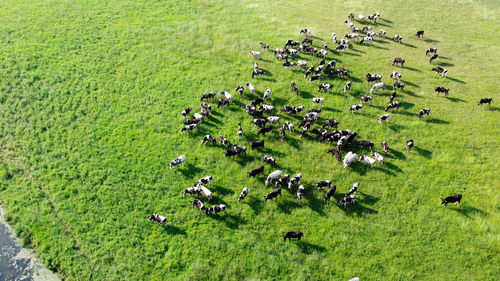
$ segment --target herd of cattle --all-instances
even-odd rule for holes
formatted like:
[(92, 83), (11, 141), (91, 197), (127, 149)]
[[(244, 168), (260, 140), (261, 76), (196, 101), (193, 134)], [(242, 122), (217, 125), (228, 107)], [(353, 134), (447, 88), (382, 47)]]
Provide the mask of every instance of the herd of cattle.
[[(313, 108), (306, 112), (304, 106), (284, 105), (279, 112), (290, 115), (304, 114), (303, 121), (296, 127), (300, 128), (300, 138), (310, 133), (316, 136), (318, 141), (337, 145), (327, 151), (347, 168), (356, 160), (369, 165), (373, 168), (377, 164), (384, 165), (384, 155), (390, 150), (386, 140), (381, 143), (382, 153), (374, 152), (374, 143), (368, 140), (356, 141), (357, 133), (347, 129), (338, 131), (339, 121), (332, 119), (327, 119), (319, 122), (325, 99), (320, 97), (313, 97), (312, 102)], [(305, 35), (303, 41), (287, 40), (283, 48), (275, 49), (272, 53), (278, 60), (282, 60), (285, 68), (299, 67), (305, 70), (305, 76), (310, 82), (321, 81), (327, 78), (337, 78), (348, 79), (342, 91), (348, 93), (352, 85), (351, 76), (343, 66), (336, 69), (337, 62), (333, 60), (327, 61), (329, 49), (326, 42), (322, 44), (319, 51), (312, 46), (311, 29), (302, 29), (299, 33)], [(278, 125), (281, 142), (286, 140), (286, 135), (295, 133), (295, 125), (290, 121), (286, 121), (280, 126), (281, 117), (272, 115), (278, 110), (273, 105), (264, 103), (270, 100), (272, 91), (269, 87), (261, 98), (257, 97), (243, 108), (253, 118), (252, 127), (259, 127), (257, 137), (272, 133), (277, 128), (272, 125)], [(297, 188), (296, 198), (299, 202), (307, 189), (302, 183), (303, 174), (299, 173), (292, 177), (288, 174), (283, 174), (281, 170), (275, 170), (266, 177), (265, 186), (274, 185), (275, 189), (263, 197), (265, 202), (281, 196), (282, 188), (292, 189)], [(207, 214), (226, 213), (226, 205), (222, 204), (207, 207), (199, 198), (200, 194), (204, 196), (209, 203), (212, 198), (212, 193), (206, 186), (212, 184), (213, 176), (208, 176), (195, 181), (194, 186), (184, 189), (183, 194), (197, 195), (198, 199), (191, 201), (192, 206)], [(349, 49), (350, 40), (371, 44), (377, 35), (369, 25), (361, 28), (354, 27), (354, 15), (351, 13), (345, 22), (353, 33), (346, 34), (343, 39), (338, 40), (335, 32), (331, 35), (333, 42), (338, 45), (333, 51), (344, 51)], [(180, 132), (196, 130), (212, 112), (212, 105), (203, 102), (199, 113), (195, 113), (189, 118), (192, 108), (186, 108), (182, 113), (184, 126)], [(240, 145), (229, 145), (229, 141), (222, 136), (205, 135), (201, 141), (202, 145), (208, 143), (215, 145), (219, 142), (226, 150), (224, 154), (228, 159), (234, 156), (241, 157), (246, 155), (247, 147)], [(404, 92), (405, 84), (401, 82), (402, 74), (394, 70), (389, 77), (394, 80), (392, 93), (385, 111), (398, 110), (403, 104), (399, 101), (394, 101), (398, 90)], [(229, 92), (223, 91), (218, 94), (214, 92), (204, 93), (200, 100), (216, 100), (218, 95), (217, 108), (231, 105), (233, 97)], [(329, 179), (315, 183), (315, 189), (320, 190), (324, 187), (328, 189), (323, 197), (325, 204), (329, 203), (337, 188)], [(386, 88), (381, 75), (369, 73), (366, 76), (366, 81), (373, 84), (370, 90), (370, 95)], [(355, 203), (355, 193), (360, 184), (355, 183), (339, 202), (340, 207)], [(318, 65), (308, 66), (308, 61), (300, 60), (294, 62), (290, 60), (298, 57), (299, 53), (322, 57)], [(364, 103), (371, 103), (373, 97), (365, 95), (360, 98), (360, 104), (353, 105), (347, 110), (351, 113), (361, 112)], [(441, 204), (446, 207), (447, 203), (460, 203), (462, 194), (456, 194), (441, 199)], [(251, 150), (265, 147), (265, 139), (248, 141)], [(258, 63), (254, 63), (251, 75), (252, 78), (264, 76), (265, 71), (259, 68)], [(303, 233), (297, 230), (288, 232), (283, 236), (284, 240), (294, 238), (301, 239)], [(277, 160), (273, 157), (261, 154), (262, 163), (275, 167)], [(169, 167), (172, 169), (185, 162), (186, 156), (182, 155), (171, 161)], [(250, 178), (264, 173), (264, 166), (260, 165), (247, 173)], [(321, 82), (318, 86), (318, 91), (330, 93), (333, 88), (331, 84)], [(426, 55), (431, 54), (430, 63), (438, 58), (437, 48), (432, 47), (426, 50)], [(149, 219), (159, 222), (167, 226), (166, 218), (157, 214), (152, 214)], [(435, 67), (431, 69), (445, 78), (449, 71), (441, 67)], [(244, 187), (237, 199), (239, 203), (250, 193), (248, 187)], [(398, 57), (393, 60), (392, 65), (404, 68), (405, 59)], [(449, 88), (439, 86), (434, 89), (437, 95), (441, 93), (448, 96)], [(429, 107), (419, 110), (418, 118), (428, 117), (430, 113)], [(369, 149), (371, 155), (359, 155), (350, 149)], [(299, 97), (300, 91), (293, 80), (290, 84), (290, 90)], [(250, 83), (245, 83), (246, 87), (252, 96), (256, 96), (256, 88)], [(380, 17), (380, 12), (366, 17), (375, 24)], [(378, 117), (378, 123), (389, 122), (389, 113)], [(261, 59), (263, 55), (261, 51), (249, 51), (253, 58)], [(244, 134), (241, 122), (235, 133), (240, 140)], [(238, 85), (235, 90), (241, 97), (245, 91), (244, 85)], [(415, 144), (412, 138), (406, 142), (406, 148), (409, 152)], [(478, 106), (484, 104), (491, 104), (491, 98), (483, 98), (478, 102)], [(404, 37), (396, 34), (392, 37), (393, 41), (401, 43)], [(260, 42), (260, 47), (270, 53), (270, 45)], [(388, 33), (380, 28), (377, 36), (385, 38)], [(414, 35), (419, 38), (424, 37), (424, 31), (420, 30)], [(365, 23), (365, 17), (358, 14), (358, 22)], [(365, 37), (360, 40), (360, 33), (366, 33)], [(320, 125), (313, 129), (314, 124)], [(313, 107), (318, 104), (320, 108)]]

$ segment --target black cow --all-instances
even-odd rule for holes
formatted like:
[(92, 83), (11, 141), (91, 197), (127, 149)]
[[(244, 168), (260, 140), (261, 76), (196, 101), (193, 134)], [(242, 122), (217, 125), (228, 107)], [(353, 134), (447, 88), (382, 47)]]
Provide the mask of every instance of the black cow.
[(188, 114), (192, 111), (192, 108), (190, 107), (186, 108), (181, 112), (183, 113), (181, 113), (184, 119), (185, 119)]
[(202, 145), (203, 144), (206, 142), (210, 142), (214, 145), (216, 144), (216, 140), (214, 136), (210, 135), (205, 135), (202, 141)]
[(456, 203), (457, 206), (459, 206), (462, 196), (462, 194), (454, 194), (454, 195), (446, 197), (447, 198), (441, 198), (441, 204), (444, 205), (445, 208), (448, 203)]
[(272, 199), (277, 197), (279, 195), (281, 198), (281, 188), (277, 188), (271, 192), (266, 196), (264, 196), (266, 204), (268, 199), (272, 201)]
[(424, 30), (420, 30), (416, 32), (416, 37), (420, 37), (419, 38), (423, 37), (424, 33)]
[(487, 102), (489, 109), (491, 104), (492, 98), (482, 98), (478, 103), (477, 105), (479, 106), (483, 104), (486, 104)]
[(260, 147), (264, 147), (264, 140), (261, 140), (257, 141), (250, 141), (249, 143), (252, 149), (254, 149)]
[(252, 100), (251, 105), (254, 106), (261, 104), (265, 101), (264, 100), (260, 98), (256, 98), (258, 99)]
[(435, 90), (436, 94), (439, 95), (439, 93), (444, 93), (446, 97), (447, 95), (448, 97), (449, 89), (450, 88), (443, 87), (439, 86), (441, 87), (436, 87)]
[(342, 160), (342, 155), (341, 151), (334, 149), (330, 149), (326, 152), (328, 153), (332, 153), (332, 156), (335, 156), (338, 160), (339, 161), (341, 162)]
[(206, 212), (206, 209), (203, 203), (203, 202), (198, 199), (194, 199), (196, 200), (191, 201), (193, 207), (195, 206), (202, 212)]
[(326, 181), (320, 181), (315, 184), (315, 188), (318, 189), (322, 189), (322, 187), (326, 187), (330, 188), (332, 182), (328, 180), (324, 180)]
[(348, 204), (354, 204), (355, 202), (355, 195), (348, 195), (350, 196), (345, 196), (339, 203), (340, 206), (344, 206), (344, 207)]
[(427, 55), (430, 53), (436, 53), (437, 52), (437, 48), (428, 48), (426, 52), (426, 56)]
[(370, 141), (365, 140), (361, 140), (360, 142), (359, 140), (358, 146), (362, 147), (366, 147), (370, 148), (370, 151), (374, 151), (373, 150), (374, 143)]
[(304, 234), (300, 231), (296, 230), (297, 231), (290, 231), (286, 233), (283, 237), (283, 238), (286, 243), (286, 239), (289, 239), (290, 242), (292, 238), (297, 238), (295, 239), (301, 240), (301, 239)]
[(329, 188), (327, 192), (324, 197), (325, 204), (329, 203), (330, 201), (330, 199), (334, 194), (336, 190), (336, 186), (334, 185), (330, 187)]
[(224, 98), (223, 98), (219, 100), (218, 103), (217, 108), (219, 108), (225, 105), (229, 106), (230, 102), (228, 99)]
[(397, 81), (395, 81), (393, 85), (395, 89), (402, 89), (400, 90), (404, 91), (405, 85), (404, 83)]
[(396, 91), (393, 91), (391, 94), (390, 98), (390, 102), (388, 103), (392, 103), (396, 95)]
[(437, 73), (435, 74), (439, 74), (443, 77), (447, 77), (448, 70), (441, 67), (436, 67), (431, 69)]
[(318, 81), (322, 79), (322, 78), (321, 74), (317, 74), (309, 78), (310, 83), (311, 82), (314, 81)]
[(260, 133), (261, 134), (265, 136), (265, 134), (272, 131), (273, 129), (273, 127), (269, 125), (267, 126), (265, 126), (261, 128), (257, 134), (257, 137)]
[(255, 176), (260, 174), (264, 172), (264, 166), (260, 166), (254, 169), (249, 172), (248, 171), (249, 177), (255, 177)]
[(436, 53), (434, 53), (431, 57), (429, 61), (431, 64), (432, 62), (432, 61), (438, 58), (438, 54)]
[(251, 122), (255, 125), (260, 127), (266, 125), (264, 124), (268, 123), (268, 120), (266, 119), (255, 119)]
[(404, 67), (405, 60), (403, 58), (397, 57), (396, 57), (393, 62), (392, 65), (393, 66), (399, 64), (402, 66), (400, 67)]
[(414, 143), (413, 139), (411, 139), (407, 141), (406, 144), (406, 150), (409, 151), (411, 150), (414, 145)]

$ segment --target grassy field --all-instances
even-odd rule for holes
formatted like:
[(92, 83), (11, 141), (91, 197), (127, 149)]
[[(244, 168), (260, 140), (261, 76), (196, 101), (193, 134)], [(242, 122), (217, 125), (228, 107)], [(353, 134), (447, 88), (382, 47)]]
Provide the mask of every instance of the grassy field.
[[(294, 1), (112, 1), (23, 1), (5, 0), (0, 3), (0, 203), (6, 208), (6, 217), (27, 246), (34, 248), (42, 261), (66, 280), (347, 280), (357, 275), (365, 280), (498, 280), (500, 275), (499, 150), (498, 74), (500, 58), (499, 1)], [(280, 142), (278, 134), (265, 135), (266, 149), (250, 151), (244, 159), (225, 159), (223, 147), (201, 146), (203, 134), (224, 135), (231, 143), (244, 145), (258, 133), (242, 107), (256, 96), (234, 96), (233, 105), (216, 110), (198, 132), (179, 133), (182, 123), (181, 111), (189, 106), (198, 112), (203, 92), (229, 90), (251, 81), (260, 93), (272, 87), (270, 103), (276, 106), (304, 104), (310, 110), (312, 97), (326, 97), (322, 118), (339, 119), (341, 128), (358, 132), (359, 138), (374, 141), (378, 152), (384, 139), (391, 148), (384, 165), (372, 170), (359, 162), (346, 170), (325, 151), (332, 146), (310, 137), (299, 138), (298, 133), (287, 135), (287, 142)], [(286, 70), (267, 52), (258, 64), (268, 72), (263, 78), (250, 79), (253, 61), (247, 51), (260, 49), (259, 41), (279, 49), (288, 38), (302, 40), (297, 31), (305, 27), (311, 29), (316, 48), (325, 40), (332, 49), (331, 31), (340, 37), (350, 32), (343, 22), (350, 12), (367, 15), (378, 11), (383, 17), (373, 29), (386, 29), (389, 36), (402, 34), (403, 44), (377, 38), (372, 46), (355, 45), (345, 53), (329, 52), (329, 57), (352, 73), (354, 84), (349, 94), (340, 93), (346, 80), (327, 80), (335, 86), (331, 94), (317, 93), (317, 84), (304, 80), (302, 70)], [(307, 192), (300, 204), (295, 200), (295, 191), (284, 190), (282, 199), (265, 204), (262, 197), (272, 190), (263, 186), (264, 176), (248, 179), (247, 172), (261, 164), (260, 153), (276, 157), (280, 169), (289, 174), (303, 173)], [(404, 104), (402, 111), (391, 113), (391, 123), (376, 124), (388, 102), (390, 90), (373, 95), (373, 106), (365, 105), (362, 114), (349, 114), (347, 110), (370, 90), (363, 77), (367, 72), (381, 74), (386, 84), (393, 69), (401, 72), (407, 89), (395, 98)], [(180, 192), (205, 175), (213, 175), (214, 202), (228, 205), (228, 215), (202, 216)], [(322, 203), (324, 192), (312, 191), (314, 182), (328, 179), (337, 184), (337, 194), (329, 206)], [(356, 205), (341, 209), (337, 203), (354, 182), (360, 182)], [(438, 198), (462, 192), (462, 205), (443, 208)], [(305, 235), (302, 242), (283, 243), (281, 234), (299, 228)], [(153, 211), (167, 216), (170, 226), (168, 231), (146, 219)], [(170, 171), (167, 164), (182, 153), (187, 155), (186, 165)], [(429, 47), (437, 47), (440, 57), (431, 67), (424, 51)], [(437, 77), (431, 69), (437, 64), (449, 69), (448, 79)], [(236, 199), (244, 185), (251, 189), (245, 203), (236, 204)], [(433, 90), (437, 86), (450, 87), (450, 97), (436, 97)], [(407, 59), (404, 69), (390, 66), (396, 55)], [(417, 119), (418, 110), (431, 107), (431, 114), (427, 121)], [(482, 97), (494, 97), (491, 108), (475, 105)], [(288, 84), (293, 80), (298, 84), (302, 96), (291, 94)], [(404, 150), (407, 139), (414, 138), (416, 146), (410, 153)], [(244, 136), (241, 141), (235, 136), (238, 122), (243, 124)], [(419, 40), (412, 35), (419, 29), (425, 30), (425, 38)], [(320, 59), (300, 55), (312, 65)], [(279, 114), (284, 119), (299, 123), (299, 119)], [(265, 175), (274, 169), (266, 166)]]

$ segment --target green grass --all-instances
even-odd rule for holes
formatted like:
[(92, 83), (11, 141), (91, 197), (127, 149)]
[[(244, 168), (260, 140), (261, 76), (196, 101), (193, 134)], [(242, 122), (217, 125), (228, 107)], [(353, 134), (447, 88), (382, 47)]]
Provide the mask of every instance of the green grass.
[[(327, 1), (151, 1), (21, 1), (7, 0), (0, 2), (0, 199), (10, 221), (26, 246), (33, 247), (44, 263), (68, 280), (345, 280), (358, 276), (365, 280), (495, 280), (500, 276), (499, 259), (499, 116), (498, 96), (499, 42), (499, 1)], [(281, 170), (292, 175), (302, 171), (308, 194), (298, 204), (293, 193), (285, 190), (282, 199), (264, 204), (262, 196), (272, 190), (263, 186), (263, 178), (248, 179), (246, 172), (261, 164), (259, 151), (250, 151), (244, 160), (224, 158), (222, 148), (200, 145), (203, 134), (224, 135), (233, 143), (244, 144), (257, 134), (242, 107), (252, 96), (237, 97), (230, 107), (217, 110), (198, 132), (180, 133), (182, 109), (189, 106), (199, 109), (199, 98), (204, 91), (233, 91), (236, 86), (250, 81), (262, 92), (269, 87), (273, 89), (271, 104), (311, 105), (312, 95), (327, 98), (322, 117), (339, 119), (341, 128), (357, 131), (361, 138), (376, 142), (376, 151), (385, 139), (393, 150), (382, 167), (371, 170), (361, 164), (345, 169), (324, 152), (331, 146), (293, 134), (283, 144), (277, 135), (266, 136), (266, 154), (276, 157)], [(340, 94), (345, 81), (334, 79), (334, 94), (316, 93), (316, 84), (305, 81), (302, 71), (286, 71), (267, 52), (259, 65), (270, 73), (263, 79), (249, 79), (253, 61), (247, 51), (258, 50), (261, 40), (278, 49), (288, 38), (303, 39), (297, 32), (305, 26), (313, 31), (315, 47), (325, 40), (332, 48), (331, 31), (340, 37), (349, 32), (344, 22), (349, 12), (366, 14), (378, 11), (383, 15), (375, 29), (385, 28), (389, 35), (402, 34), (404, 45), (377, 38), (373, 46), (356, 45), (346, 53), (328, 53), (359, 80), (368, 72), (382, 74), (387, 84), (394, 56), (406, 58), (405, 68), (399, 69), (408, 90), (396, 97), (406, 105), (399, 113), (392, 113), (390, 124), (376, 124), (388, 100), (389, 91), (374, 95), (373, 107), (365, 106), (362, 114), (348, 115), (347, 108), (370, 90), (364, 81), (355, 81), (351, 94)], [(201, 215), (180, 192), (198, 178), (213, 174), (215, 202), (228, 205), (228, 215), (219, 218)], [(330, 179), (337, 185), (337, 198), (327, 207), (320, 202), (324, 192), (311, 192), (314, 181)], [(449, 69), (448, 80), (435, 76), (424, 53), (430, 46), (436, 46), (441, 57), (436, 62)], [(355, 181), (360, 183), (357, 205), (342, 210), (336, 203)], [(283, 243), (279, 235), (298, 228), (306, 234), (302, 242)], [(440, 197), (462, 192), (462, 206), (440, 207)], [(146, 219), (153, 211), (167, 216), (171, 227), (168, 231)], [(169, 171), (168, 162), (182, 153), (187, 155), (186, 166)], [(450, 88), (450, 98), (436, 97), (432, 88), (442, 85)], [(245, 185), (251, 189), (245, 203), (236, 204), (236, 197)], [(289, 92), (289, 81), (295, 80), (304, 96), (299, 98)], [(475, 106), (481, 97), (494, 97), (491, 109)], [(429, 107), (432, 111), (428, 121), (417, 120), (418, 110)], [(404, 151), (406, 139), (413, 138), (417, 147), (409, 153)], [(236, 138), (237, 122), (242, 122), (245, 135), (241, 141)], [(425, 30), (425, 39), (417, 39), (412, 35), (419, 29)], [(302, 55), (307, 60), (316, 64), (320, 59)], [(297, 124), (297, 119), (277, 114)], [(266, 175), (273, 170), (266, 166)]]

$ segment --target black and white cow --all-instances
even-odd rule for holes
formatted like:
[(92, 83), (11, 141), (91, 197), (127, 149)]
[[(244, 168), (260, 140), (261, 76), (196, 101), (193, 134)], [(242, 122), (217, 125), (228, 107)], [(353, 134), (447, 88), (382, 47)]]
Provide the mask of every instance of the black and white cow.
[(198, 196), (199, 197), (201, 190), (199, 187), (195, 186), (196, 187), (190, 187), (186, 188), (183, 192), (183, 196), (184, 198), (186, 194), (191, 194), (189, 195), (197, 194)]
[(279, 124), (280, 118), (279, 116), (271, 116), (266, 118), (270, 124)]
[(310, 30), (306, 28), (302, 29), (301, 29), (299, 33), (299, 34), (303, 34), (307, 37), (311, 36), (311, 30)]
[(226, 147), (228, 146), (229, 142), (227, 139), (222, 136), (219, 136), (218, 140), (220, 144), (224, 145)]
[(183, 113), (181, 113), (184, 119), (185, 119), (188, 114), (192, 111), (192, 108), (190, 107), (186, 108), (181, 112)]
[(353, 105), (349, 108), (349, 112), (352, 113), (356, 112), (354, 111), (359, 111), (361, 114), (361, 111), (363, 107), (363, 105), (361, 104), (357, 104), (359, 105)]
[(357, 183), (354, 183), (352, 187), (351, 187), (349, 191), (346, 195), (347, 196), (353, 195), (357, 190), (359, 186), (359, 183), (355, 182)]
[(428, 55), (430, 53), (435, 53), (433, 54), (437, 53), (437, 48), (428, 48), (426, 51), (426, 55)]
[(370, 141), (365, 140), (361, 140), (360, 142), (359, 140), (358, 146), (361, 147), (366, 148), (366, 147), (370, 149), (370, 151), (373, 151), (374, 143)]
[(318, 92), (323, 91), (325, 91), (329, 93), (331, 92), (331, 88), (332, 88), (331, 84), (325, 83), (321, 83), (318, 87)]
[(436, 67), (431, 69), (436, 72), (436, 75), (441, 75), (443, 77), (447, 77), (448, 70), (444, 68), (440, 67)]
[(283, 187), (287, 186), (290, 179), (290, 175), (289, 174), (285, 174), (285, 175), (281, 177), (276, 181), (275, 186), (278, 187)]
[(241, 123), (238, 123), (237, 135), (239, 139), (240, 138), (243, 136), (243, 132), (242, 128)]
[(444, 205), (445, 208), (448, 203), (456, 203), (457, 206), (459, 206), (462, 196), (462, 194), (454, 194), (454, 195), (443, 198), (441, 198), (441, 204)]
[(166, 229), (167, 227), (167, 221), (165, 216), (162, 216), (158, 214), (153, 214), (148, 217), (150, 221), (154, 221), (163, 224)]
[(208, 208), (207, 211), (208, 214), (216, 214), (222, 211), (225, 215), (226, 213), (226, 205), (222, 204), (218, 204), (220, 205), (215, 205)]
[(399, 43), (403, 43), (402, 42), (403, 37), (399, 35), (396, 34), (396, 36), (395, 34), (392, 40)]
[(264, 137), (265, 135), (265, 134), (272, 131), (273, 129), (273, 127), (269, 125), (262, 127), (257, 134), (258, 137), (261, 133)]
[(388, 32), (384, 31), (386, 30), (380, 29), (378, 33), (379, 38), (380, 37), (384, 37), (385, 38), (386, 37), (386, 33)]
[(184, 155), (182, 155), (174, 159), (170, 162), (169, 167), (171, 169), (177, 167), (179, 164), (184, 163), (185, 163), (185, 160), (186, 156)]
[(249, 144), (252, 149), (254, 149), (260, 147), (264, 147), (264, 140), (260, 140), (256, 141), (250, 141)]
[(262, 42), (259, 43), (262, 49), (269, 50), (269, 45)]
[(395, 71), (390, 74), (390, 78), (394, 79), (401, 80), (402, 76), (403, 75), (398, 72)]
[(296, 66), (294, 62), (285, 61), (282, 65), (283, 67), (287, 68), (291, 67), (292, 68)]
[(395, 109), (399, 110), (399, 109), (401, 106), (402, 105), (401, 102), (397, 101), (395, 102), (393, 102), (389, 103), (389, 104), (385, 109), (385, 111), (388, 111), (390, 109)]
[(255, 51), (250, 51), (249, 53), (252, 57), (256, 58), (261, 59), (261, 52)]
[(302, 181), (303, 174), (301, 173), (299, 173), (291, 179), (290, 180), (288, 183), (288, 189), (290, 189)]
[(436, 53), (434, 53), (431, 57), (429, 61), (431, 64), (432, 62), (432, 61), (438, 58), (438, 54)]
[(299, 200), (299, 203), (305, 191), (305, 187), (302, 185), (301, 184), (298, 188), (296, 196), (298, 202)]
[(383, 141), (381, 144), (381, 146), (384, 152), (384, 154), (388, 154), (387, 153), (389, 149), (388, 145), (386, 141)]
[(214, 145), (216, 144), (216, 140), (214, 136), (210, 135), (205, 135), (204, 138), (203, 138), (201, 143), (204, 144), (206, 142), (210, 142)]
[(280, 127), (279, 136), (280, 134), (280, 139), (282, 142), (285, 141), (286, 136), (284, 127), (282, 127), (281, 129)]
[(406, 144), (406, 150), (409, 151), (413, 148), (414, 144), (414, 143), (413, 139), (411, 139), (407, 141)]
[(336, 186), (334, 185), (330, 187), (329, 188), (324, 197), (324, 203), (326, 204), (330, 202), (330, 199), (334, 194), (336, 190)]
[(352, 81), (348, 81), (344, 87), (343, 89), (344, 93), (347, 93), (350, 89), (352, 85)]
[(365, 44), (372, 44), (373, 42), (373, 38), (369, 36), (367, 36), (363, 38), (360, 43)]
[(294, 132), (294, 126), (292, 122), (288, 121), (286, 121), (283, 125), (283, 129), (288, 129), (290, 132)]
[(436, 95), (439, 95), (439, 93), (444, 93), (446, 97), (447, 95), (448, 97), (449, 92), (449, 88), (444, 87), (440, 86), (441, 87), (436, 87), (435, 89)]
[(219, 108), (225, 105), (229, 106), (230, 102), (230, 100), (226, 98), (223, 98), (219, 100), (218, 103), (217, 108)]
[(202, 178), (201, 178), (195, 182), (194, 186), (201, 186), (203, 185), (212, 184), (213, 178), (212, 176), (207, 176)]
[(262, 79), (264, 72), (264, 71), (260, 69), (254, 69), (252, 72), (251, 77), (254, 78), (256, 76), (260, 76)]
[(247, 86), (249, 90), (252, 94), (255, 94), (255, 87), (250, 83), (246, 83)]
[(241, 201), (245, 199), (245, 198), (248, 194), (248, 187), (244, 187), (238, 198), (238, 204)]
[(264, 196), (265, 201), (267, 204), (267, 200), (271, 200), (271, 202), (273, 198), (277, 198), (278, 194), (281, 198), (281, 188), (277, 188), (275, 189), (271, 192), (268, 195)]
[(259, 98), (252, 100), (251, 103), (252, 106), (256, 106), (263, 103), (264, 101), (263, 99)]
[(261, 127), (265, 125), (267, 122), (268, 124), (268, 120), (266, 119), (255, 119), (251, 122), (255, 125)]
[(366, 79), (368, 83), (373, 82), (381, 82), (381, 80), (382, 76), (380, 75), (373, 74), (369, 73), (366, 74)]
[(324, 104), (324, 100), (326, 99), (322, 98), (314, 98), (312, 99), (312, 103), (313, 105), (318, 104), (320, 104), (322, 107)]
[(286, 239), (289, 239), (290, 242), (292, 238), (297, 238), (295, 239), (301, 240), (301, 239), (304, 234), (300, 231), (296, 230), (297, 231), (290, 231), (286, 233), (283, 237), (283, 238), (286, 243)]
[(196, 200), (191, 201), (191, 203), (193, 207), (196, 206), (202, 213), (207, 211), (206, 210), (206, 209), (203, 203), (203, 202), (198, 199), (194, 199)]
[(350, 196), (345, 196), (341, 201), (340, 199), (339, 205), (344, 207), (349, 204), (354, 204), (355, 202), (355, 195), (348, 195)]
[(185, 119), (187, 120), (183, 120), (183, 123), (186, 125), (197, 124), (201, 121), (198, 119)]
[(321, 74), (317, 74), (309, 78), (309, 80), (310, 82), (317, 81), (321, 80), (322, 78)]
[(235, 90), (235, 92), (238, 92), (240, 96), (242, 95), (244, 91), (244, 87), (241, 85), (239, 85)]
[(216, 95), (216, 93), (214, 92), (211, 92), (203, 94), (200, 100), (201, 101), (203, 101), (205, 99), (215, 99)]
[(422, 116), (426, 115), (424, 116), (428, 117), (430, 113), (430, 109), (429, 108), (425, 108), (421, 110), (420, 111), (418, 116), (420, 120), (422, 117)]
[(382, 123), (383, 121), (387, 121), (385, 122), (389, 123), (389, 114), (385, 114), (381, 116), (380, 116), (378, 120), (378, 123)]
[(338, 127), (339, 121), (337, 120), (332, 119), (330, 120), (326, 119), (328, 120), (325, 120), (322, 126), (323, 128), (328, 127), (332, 127), (336, 129)]
[(396, 57), (393, 62), (392, 65), (392, 66), (396, 65), (396, 67), (399, 63), (401, 66), (402, 67), (404, 67), (405, 60), (403, 58), (397, 57)]
[(296, 83), (292, 81), (290, 84), (290, 85), (292, 92), (296, 93), (297, 97), (299, 94), (298, 89)]
[(328, 180), (324, 180), (326, 181), (320, 181), (315, 184), (315, 188), (318, 189), (322, 189), (322, 187), (326, 187), (330, 188), (332, 182)]
[(273, 166), (276, 166), (276, 161), (274, 157), (270, 157), (263, 154), (261, 154), (261, 157), (264, 163), (269, 164)]
[(393, 84), (393, 87), (396, 89), (401, 89), (399, 90), (404, 91), (405, 85), (405, 84), (399, 81), (395, 81)]
[(380, 89), (385, 89), (386, 85), (384, 82), (382, 82), (374, 84), (370, 90), (370, 93), (372, 93)]
[(477, 105), (480, 106), (483, 104), (488, 104), (489, 109), (491, 104), (492, 98), (481, 98)]
[(311, 74), (313, 73), (315, 69), (314, 66), (312, 66), (306, 70), (304, 78), (306, 78)]
[(389, 103), (392, 103), (397, 94), (396, 91), (393, 91), (391, 94)]

